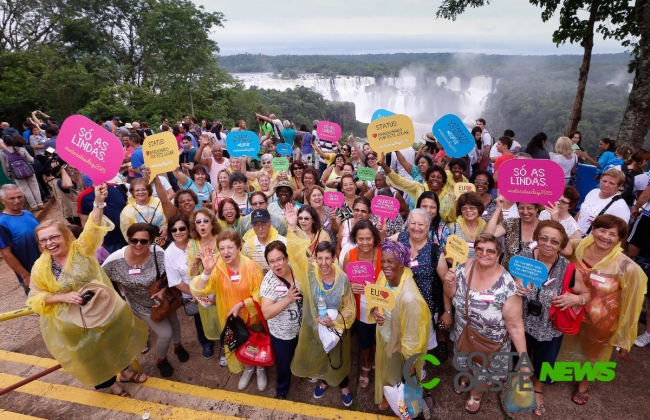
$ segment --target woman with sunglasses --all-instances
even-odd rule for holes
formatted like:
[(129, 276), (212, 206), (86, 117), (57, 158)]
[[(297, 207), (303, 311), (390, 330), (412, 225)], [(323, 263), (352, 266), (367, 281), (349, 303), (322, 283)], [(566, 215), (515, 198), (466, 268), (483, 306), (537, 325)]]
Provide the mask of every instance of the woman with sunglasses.
[(342, 187), (342, 182), (341, 178), (344, 174), (343, 170), (343, 166), (345, 163), (345, 159), (342, 154), (337, 154), (334, 159), (334, 163), (327, 168), (324, 172), (321, 178), (321, 182), (325, 187), (326, 191), (336, 191), (340, 185)]
[[(302, 320), (295, 355), (291, 363), (291, 371), (298, 377), (314, 378), (321, 381), (316, 385), (313, 396), (317, 399), (321, 398), (329, 386), (339, 386), (344, 406), (350, 406), (353, 401), (353, 396), (349, 388), (350, 356), (350, 329), (355, 318), (356, 306), (348, 278), (334, 262), (335, 256), (335, 247), (329, 242), (321, 242), (316, 248), (314, 255), (315, 262), (310, 263), (307, 257), (307, 250), (309, 246), (309, 240), (303, 238), (298, 225), (297, 211), (289, 204), (285, 208), (285, 214), (289, 227), (287, 246), (288, 254), (295, 257), (290, 261), (294, 276), (303, 295), (303, 305)], [(318, 332), (319, 324), (340, 331), (340, 341), (326, 354)], [(338, 312), (337, 317), (319, 316), (317, 306), (318, 296), (322, 296), (328, 309)]]
[(484, 207), (483, 213), (481, 214), (481, 218), (487, 222), (490, 218), (496, 208), (496, 199), (489, 193), (494, 187), (495, 182), (493, 177), (489, 172), (482, 170), (477, 170), (472, 173), (469, 183), (473, 183)]
[[(454, 347), (454, 356), (458, 365), (464, 367), (472, 364), (472, 371), (476, 374), (488, 375), (495, 372), (491, 364), (486, 367), (486, 363), (479, 364), (476, 359), (470, 360), (466, 357), (457, 356), (459, 352), (469, 350), (459, 348), (460, 339), (468, 323), (474, 332), (493, 342), (500, 344), (499, 352), (509, 352), (513, 343), (520, 356), (525, 352), (526, 346), (522, 316), (522, 299), (517, 293), (517, 284), (512, 277), (498, 262), (501, 252), (500, 242), (491, 234), (483, 233), (478, 235), (474, 243), (475, 257), (457, 265), (455, 270), (448, 270), (444, 281), (445, 305), (452, 303), (455, 310), (454, 332), (457, 338)], [(480, 409), (483, 394), (495, 380), (489, 380), (484, 384), (479, 384), (479, 391), (472, 386), (464, 408), (468, 414), (476, 414)], [(470, 388), (467, 378), (461, 377), (459, 381), (454, 380), (453, 389), (458, 396)], [(497, 361), (508, 369), (508, 356), (496, 356)], [(521, 367), (520, 372), (531, 372), (527, 367)]]
[(310, 241), (310, 245), (308, 249), (311, 255), (314, 255), (315, 250), (319, 243), (327, 241), (328, 243), (330, 240), (330, 234), (322, 228), (319, 216), (314, 208), (308, 205), (304, 205), (298, 211), (298, 224), (303, 232)]
[(311, 166), (305, 166), (300, 183), (304, 186), (300, 189), (295, 191), (293, 197), (294, 201), (296, 201), (302, 204), (306, 204), (305, 191), (309, 188), (315, 186), (319, 186), (323, 188), (322, 184), (320, 182), (320, 177), (317, 169)]
[[(561, 224), (553, 220), (539, 222), (533, 234), (533, 239), (539, 244), (537, 248), (533, 250), (526, 248), (519, 255), (526, 258), (537, 260), (545, 265), (548, 270), (547, 281), (539, 287), (530, 282), (524, 287), (521, 279), (515, 277), (518, 287), (518, 292), (523, 300), (523, 319), (525, 331), (526, 347), (527, 354), (531, 359), (535, 374), (532, 377), (536, 401), (533, 413), (539, 416), (545, 413), (544, 399), (542, 395), (542, 383), (539, 378), (543, 363), (554, 364), (559, 353), (563, 338), (562, 332), (558, 331), (550, 320), (549, 315), (552, 306), (559, 310), (569, 310), (580, 309), (591, 300), (590, 292), (585, 285), (581, 273), (575, 270), (574, 265), (561, 255), (560, 251), (568, 244), (569, 238)], [(569, 285), (570, 293), (562, 294), (564, 278), (568, 275), (572, 277)], [(552, 383), (551, 379), (546, 379), (545, 383)]]
[[(187, 275), (188, 269), (188, 263), (187, 259), (189, 240), (190, 226), (190, 222), (189, 218), (183, 215), (176, 215), (168, 220), (168, 229), (171, 235), (172, 242), (165, 251), (165, 266), (169, 287), (175, 287), (181, 291), (186, 314), (193, 317), (199, 343), (201, 344), (203, 356), (207, 359), (212, 358), (214, 342), (206, 338), (204, 332), (200, 316), (196, 307), (198, 301), (191, 294), (189, 286), (190, 279)], [(188, 313), (188, 308), (194, 308), (196, 312), (192, 314)]]
[(449, 225), (449, 229), (451, 233), (465, 240), (469, 248), (468, 258), (474, 258), (474, 252), (473, 245), (476, 239), (486, 228), (486, 222), (480, 216), (483, 212), (483, 205), (478, 194), (471, 192), (462, 194), (458, 199), (456, 211), (459, 215), (455, 222)]
[(331, 243), (336, 243), (336, 233), (339, 229), (339, 224), (336, 217), (336, 210), (324, 205), (324, 188), (318, 185), (313, 185), (315, 186), (308, 187), (305, 192), (305, 204), (311, 206), (316, 212), (321, 223), (321, 227), (329, 234)]
[(156, 352), (158, 357), (156, 365), (163, 377), (170, 377), (174, 371), (167, 359), (167, 353), (171, 342), (174, 341), (174, 352), (181, 363), (187, 362), (189, 355), (181, 343), (180, 323), (175, 312), (171, 313), (168, 317), (159, 322), (154, 322), (151, 318), (152, 308), (157, 305), (163, 298), (164, 289), (150, 297), (148, 288), (157, 278), (159, 273), (165, 272), (164, 250), (156, 246), (151, 247), (155, 236), (153, 227), (145, 223), (136, 223), (127, 228), (127, 236), (129, 245), (111, 254), (104, 263), (102, 267), (111, 280), (118, 283), (120, 289), (124, 294), (127, 302), (136, 315), (146, 323), (157, 335)]
[[(260, 299), (260, 286), (264, 275), (258, 264), (241, 253), (242, 243), (238, 234), (232, 230), (225, 230), (219, 234), (216, 240), (219, 253), (215, 253), (214, 248), (207, 246), (198, 253), (204, 270), (190, 282), (190, 288), (193, 295), (198, 297), (217, 296), (216, 310), (208, 314), (208, 319), (204, 321), (204, 325), (210, 323), (219, 337), (229, 316), (239, 317), (245, 322), (252, 324), (259, 323), (259, 316), (253, 300), (259, 303)], [(225, 349), (227, 365), (231, 373), (236, 374), (244, 370), (237, 387), (241, 392), (247, 387), (254, 373), (257, 372), (257, 385), (259, 391), (265, 391), (267, 384), (267, 379), (264, 367), (246, 366), (230, 353), (226, 345)]]
[(569, 237), (569, 239), (582, 239), (582, 233), (577, 222), (570, 213), (577, 205), (580, 199), (580, 195), (576, 189), (570, 186), (565, 186), (563, 195), (558, 200), (555, 204), (549, 202), (543, 211), (539, 214), (539, 221), (550, 220), (554, 220), (560, 223), (564, 228), (566, 233)]
[[(203, 270), (203, 265), (198, 253), (204, 249), (209, 248), (218, 253), (216, 241), (216, 237), (222, 230), (215, 214), (208, 209), (201, 209), (190, 217), (190, 239), (188, 243), (187, 252), (187, 266), (188, 264), (187, 276), (191, 281), (200, 275)], [(209, 323), (208, 318), (216, 312), (215, 299), (214, 295), (197, 297), (199, 314), (202, 323), (205, 336), (210, 340), (219, 340), (220, 333), (214, 324)], [(226, 366), (226, 361), (223, 354), (220, 360), (220, 366)]]
[[(83, 286), (93, 281), (103, 284), (116, 294), (108, 277), (98, 264), (95, 253), (102, 243), (106, 234), (114, 228), (113, 223), (103, 214), (104, 202), (108, 194), (106, 185), (95, 186), (95, 205), (77, 241), (62, 220), (53, 219), (43, 222), (36, 228), (35, 233), (42, 254), (32, 267), (30, 289), (27, 304), (38, 314), (42, 337), (50, 353), (63, 367), (70, 374), (85, 386), (93, 386), (97, 389), (109, 389), (113, 394), (128, 397), (129, 393), (116, 383), (118, 371), (120, 382), (142, 383), (148, 379), (144, 373), (136, 373), (128, 367), (145, 345), (147, 338), (147, 326), (134, 316), (128, 305), (116, 295), (116, 304), (110, 317), (97, 328), (84, 329), (71, 322), (68, 312), (68, 305), (79, 305), (83, 303), (82, 295), (78, 292)], [(66, 343), (74, 343), (73, 347)]]
[(236, 230), (241, 219), (239, 211), (239, 207), (235, 201), (232, 198), (228, 198), (221, 201), (218, 208), (217, 214), (218, 222), (222, 230), (228, 229), (232, 229)]
[(291, 177), (291, 182), (294, 183), (296, 192), (305, 186), (302, 183), (302, 179), (304, 172), (305, 168), (305, 164), (301, 161), (295, 159), (290, 165), (289, 169)]

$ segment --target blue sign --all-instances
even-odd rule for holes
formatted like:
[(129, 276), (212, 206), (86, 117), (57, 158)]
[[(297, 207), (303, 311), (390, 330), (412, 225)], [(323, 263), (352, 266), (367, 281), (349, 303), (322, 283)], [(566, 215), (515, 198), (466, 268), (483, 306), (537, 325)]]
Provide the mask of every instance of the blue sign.
[(434, 123), (432, 130), (434, 136), (444, 149), (446, 154), (452, 157), (458, 158), (466, 156), (475, 146), (475, 141), (473, 136), (460, 119), (460, 118), (452, 114), (447, 114)]
[(548, 269), (542, 262), (520, 256), (513, 256), (509, 262), (509, 272), (514, 277), (521, 278), (524, 288), (529, 281), (538, 287), (540, 287), (548, 280)]
[(370, 121), (374, 121), (378, 119), (385, 118), (390, 116), (395, 115), (395, 113), (384, 109), (377, 109), (373, 114)]
[(279, 155), (284, 156), (291, 156), (292, 152), (292, 146), (286, 143), (280, 143), (276, 145), (276, 151)]
[(253, 131), (236, 131), (228, 133), (226, 140), (227, 149), (231, 157), (241, 157), (246, 156), (255, 159), (259, 159), (257, 155), (260, 149), (260, 144), (258, 136)]

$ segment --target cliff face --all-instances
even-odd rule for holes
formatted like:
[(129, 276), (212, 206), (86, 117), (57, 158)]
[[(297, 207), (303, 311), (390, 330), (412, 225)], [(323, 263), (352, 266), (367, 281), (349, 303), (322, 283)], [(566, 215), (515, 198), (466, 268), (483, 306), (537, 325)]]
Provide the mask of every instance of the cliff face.
[(327, 107), (327, 120), (330, 121), (335, 122), (340, 125), (343, 132), (355, 125), (356, 121), (356, 113), (355, 104), (352, 102), (338, 102), (326, 101)]

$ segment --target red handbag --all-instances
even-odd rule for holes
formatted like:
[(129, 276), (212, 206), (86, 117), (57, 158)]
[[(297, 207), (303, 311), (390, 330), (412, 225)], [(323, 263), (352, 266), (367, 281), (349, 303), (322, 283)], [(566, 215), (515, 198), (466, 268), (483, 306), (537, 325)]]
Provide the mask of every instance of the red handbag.
[(271, 344), (270, 335), (267, 323), (263, 315), (261, 308), (257, 302), (251, 297), (256, 308), (264, 330), (263, 332), (258, 332), (250, 330), (250, 314), (247, 322), (247, 326), (250, 335), (247, 341), (235, 350), (235, 355), (239, 362), (251, 366), (271, 366), (275, 363), (275, 359)]
[[(549, 312), (549, 316), (555, 328), (564, 334), (571, 335), (575, 335), (579, 332), (581, 323), (585, 314), (584, 306), (580, 306), (577, 312), (573, 307), (567, 308), (563, 311), (553, 305), (552, 305)], [(569, 263), (563, 279), (563, 282), (561, 295), (572, 292), (569, 291), (569, 286), (575, 271), (575, 266), (571, 263)]]

